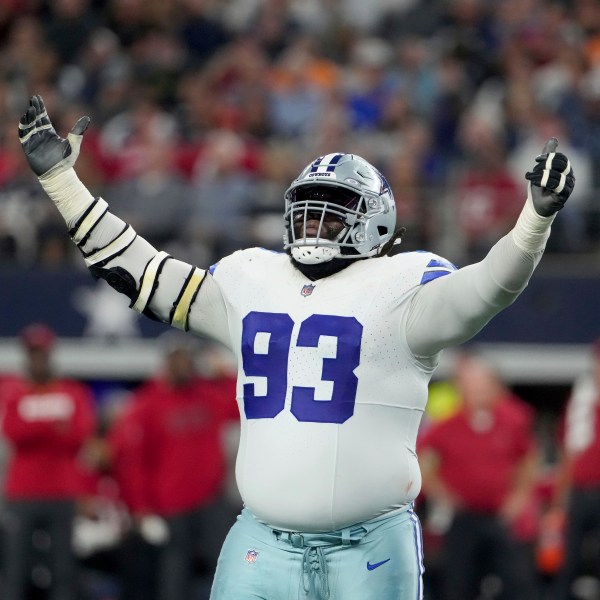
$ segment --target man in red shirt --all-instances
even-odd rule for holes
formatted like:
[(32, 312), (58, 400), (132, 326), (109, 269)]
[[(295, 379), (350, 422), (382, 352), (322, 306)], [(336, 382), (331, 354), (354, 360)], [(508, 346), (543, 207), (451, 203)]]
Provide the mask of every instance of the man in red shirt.
[(146, 539), (162, 545), (158, 578), (158, 591), (160, 600), (188, 600), (191, 596), (192, 573), (198, 558), (204, 561), (207, 575), (211, 582), (222, 542), (235, 517), (233, 512), (226, 511), (223, 498), (228, 466), (223, 447), (223, 437), (226, 424), (240, 420), (235, 397), (235, 378), (222, 372), (212, 377), (201, 376), (197, 373), (194, 342), (187, 336), (173, 332), (164, 336), (165, 352), (164, 369), (135, 391), (132, 403), (110, 432), (109, 439), (112, 448), (114, 473), (122, 488), (122, 492)]
[(77, 500), (83, 490), (83, 473), (79, 464), (79, 454), (84, 444), (95, 429), (95, 413), (92, 394), (86, 386), (73, 380), (58, 378), (53, 372), (51, 358), (55, 337), (54, 332), (42, 324), (33, 324), (22, 331), (20, 339), (27, 358), (26, 371), (22, 379), (14, 381), (9, 385), (4, 396), (2, 431), (10, 447), (11, 455), (7, 470), (4, 491), (6, 499), (4, 563), (2, 598), (6, 600), (25, 600), (27, 591), (27, 577), (29, 564), (32, 557), (32, 534), (39, 529), (45, 530), (49, 536), (49, 561), (52, 575), (51, 600), (74, 600), (76, 596), (76, 564), (71, 545), (72, 530)]
[[(600, 339), (592, 345), (592, 369), (576, 381), (568, 401), (560, 434), (561, 457), (557, 470), (557, 481), (552, 512), (560, 511), (565, 517), (564, 547), (563, 551), (564, 561), (557, 577), (554, 599), (559, 600), (570, 600), (575, 597), (572, 587), (576, 578), (588, 572), (596, 576), (600, 567), (600, 555), (597, 550), (600, 539)], [(585, 547), (595, 549), (591, 554), (584, 551)]]
[(423, 479), (423, 492), (428, 500), (443, 507), (453, 516), (443, 540), (442, 600), (471, 600), (477, 597), (482, 578), (491, 573), (501, 578), (502, 584), (501, 598), (508, 600), (533, 600), (531, 570), (521, 569), (521, 555), (514, 534), (514, 526), (530, 501), (534, 483), (537, 452), (532, 430), (532, 414), (526, 405), (507, 390), (487, 364), (473, 357), (463, 356), (457, 362), (455, 381), (461, 401), (459, 412), (445, 420), (434, 424), (425, 432), (419, 444), (419, 454)]

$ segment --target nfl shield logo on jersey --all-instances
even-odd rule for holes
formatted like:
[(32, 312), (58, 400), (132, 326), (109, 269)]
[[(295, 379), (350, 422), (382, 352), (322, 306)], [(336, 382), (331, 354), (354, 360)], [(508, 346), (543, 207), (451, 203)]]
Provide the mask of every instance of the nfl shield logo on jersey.
[(310, 296), (315, 288), (315, 284), (307, 284), (302, 287), (301, 294), (304, 297)]
[(247, 551), (245, 558), (246, 561), (250, 563), (255, 563), (257, 559), (258, 555), (257, 551), (253, 549), (251, 549)]

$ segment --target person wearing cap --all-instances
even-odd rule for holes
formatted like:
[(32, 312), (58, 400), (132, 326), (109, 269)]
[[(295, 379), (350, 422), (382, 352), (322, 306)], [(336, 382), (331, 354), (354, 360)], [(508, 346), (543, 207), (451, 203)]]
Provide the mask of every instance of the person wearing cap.
[(32, 537), (36, 531), (45, 531), (48, 537), (48, 561), (51, 574), (49, 600), (74, 600), (76, 596), (76, 563), (71, 546), (72, 529), (77, 500), (83, 489), (83, 472), (79, 463), (79, 456), (83, 446), (95, 429), (95, 412), (91, 390), (84, 384), (74, 380), (58, 377), (53, 368), (52, 359), (56, 338), (55, 333), (45, 325), (37, 323), (27, 326), (19, 336), (25, 359), (23, 376), (11, 385), (4, 398), (4, 411), (1, 430), (9, 445), (11, 455), (4, 484), (4, 494), (6, 498), (3, 570), (1, 596), (3, 600), (25, 600), (29, 583), (28, 576), (34, 553)]

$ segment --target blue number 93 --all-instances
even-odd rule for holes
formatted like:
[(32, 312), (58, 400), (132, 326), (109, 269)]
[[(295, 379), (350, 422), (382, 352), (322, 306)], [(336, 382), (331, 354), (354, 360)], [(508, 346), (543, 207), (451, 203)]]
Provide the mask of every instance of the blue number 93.
[[(317, 348), (322, 336), (331, 336), (337, 339), (337, 350), (335, 358), (322, 358), (322, 380), (334, 383), (330, 400), (316, 400), (314, 387), (293, 386), (291, 400), (291, 412), (299, 421), (341, 424), (353, 416), (358, 380), (354, 372), (360, 362), (361, 341), (363, 326), (353, 317), (314, 314), (301, 322), (296, 343), (297, 347)], [(245, 414), (248, 419), (273, 418), (283, 410), (288, 387), (288, 366), (294, 320), (287, 314), (252, 311), (243, 319), (242, 340), (241, 348), (244, 372), (247, 377), (263, 377), (266, 382), (266, 394), (257, 396), (254, 382), (243, 385)], [(264, 334), (268, 340), (265, 352), (256, 352), (256, 342), (258, 334)]]

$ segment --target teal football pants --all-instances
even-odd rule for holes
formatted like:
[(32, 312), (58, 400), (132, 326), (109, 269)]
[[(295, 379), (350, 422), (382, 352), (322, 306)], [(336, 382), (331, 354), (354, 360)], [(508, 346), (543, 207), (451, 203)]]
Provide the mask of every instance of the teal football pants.
[(392, 516), (365, 522), (338, 531), (323, 533), (296, 533), (277, 531), (257, 521), (248, 509), (243, 510), (227, 537), (220, 555), (211, 593), (211, 600), (423, 600), (422, 582), (423, 564), (421, 526), (412, 506)]

